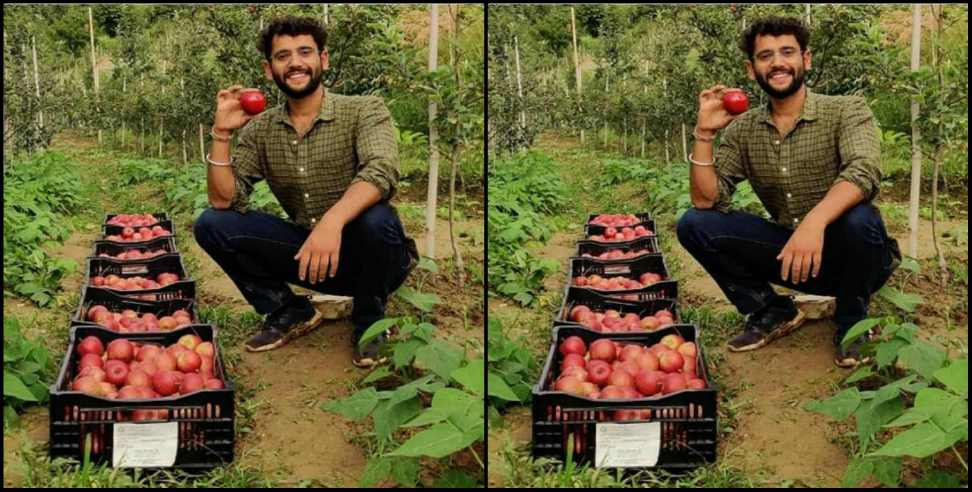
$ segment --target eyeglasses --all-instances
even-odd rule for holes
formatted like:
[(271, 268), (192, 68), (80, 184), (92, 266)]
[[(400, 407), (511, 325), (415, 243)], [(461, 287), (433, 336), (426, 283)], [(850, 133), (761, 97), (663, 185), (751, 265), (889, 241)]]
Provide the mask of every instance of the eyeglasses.
[(767, 63), (773, 60), (776, 53), (778, 53), (785, 59), (792, 59), (798, 53), (802, 53), (802, 50), (790, 47), (787, 47), (777, 52), (770, 50), (761, 51), (754, 56), (761, 63)]

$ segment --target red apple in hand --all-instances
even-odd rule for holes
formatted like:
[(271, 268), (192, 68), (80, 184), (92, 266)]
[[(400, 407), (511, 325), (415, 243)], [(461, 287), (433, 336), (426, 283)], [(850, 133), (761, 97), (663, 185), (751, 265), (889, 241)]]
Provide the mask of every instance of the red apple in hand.
[(242, 92), (239, 99), (242, 107), (245, 112), (251, 115), (255, 115), (260, 113), (265, 109), (266, 101), (265, 96), (259, 90), (251, 90)]
[(723, 104), (727, 112), (728, 112), (732, 115), (736, 115), (741, 114), (748, 110), (748, 99), (745, 93), (741, 90), (731, 90), (724, 93), (723, 98)]

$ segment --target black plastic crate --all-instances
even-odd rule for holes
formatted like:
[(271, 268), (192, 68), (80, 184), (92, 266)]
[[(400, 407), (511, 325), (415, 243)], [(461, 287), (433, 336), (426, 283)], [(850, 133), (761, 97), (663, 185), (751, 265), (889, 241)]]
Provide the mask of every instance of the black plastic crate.
[[(166, 236), (153, 239), (148, 241), (134, 243), (126, 243), (103, 240), (95, 241), (91, 257), (101, 257), (100, 254), (106, 254), (110, 256), (114, 256), (126, 251), (137, 250), (153, 250), (162, 249), (169, 253), (178, 253), (173, 236)], [(116, 261), (146, 261), (144, 260), (120, 260), (113, 258), (107, 258)]]
[(136, 311), (140, 316), (145, 313), (152, 313), (159, 318), (170, 315), (175, 311), (181, 309), (188, 311), (192, 320), (196, 323), (200, 321), (195, 301), (192, 297), (183, 299), (173, 299), (155, 302), (134, 300), (121, 295), (112, 290), (85, 286), (82, 290), (80, 303), (77, 309), (72, 315), (71, 326), (88, 325), (97, 325), (94, 321), (86, 319), (88, 310), (95, 305), (104, 305), (109, 311), (118, 312), (128, 309)]
[[(698, 343), (698, 329), (693, 325), (676, 325), (651, 333), (624, 333), (604, 335), (572, 327), (557, 327), (539, 382), (532, 391), (532, 451), (535, 458), (545, 457), (565, 461), (568, 454), (568, 446), (573, 445), (573, 461), (604, 467), (595, 462), (597, 434), (600, 426), (605, 432), (626, 430), (622, 427), (610, 426), (644, 426), (628, 430), (644, 430), (648, 427), (656, 431), (659, 438), (638, 443), (641, 449), (658, 446), (658, 456), (655, 464), (644, 462), (629, 466), (639, 469), (660, 468), (675, 472), (683, 472), (716, 461), (718, 431), (717, 390), (707, 372), (703, 348)], [(588, 347), (594, 340), (606, 338), (621, 342), (633, 342), (648, 346), (658, 342), (664, 335), (678, 333), (687, 341), (697, 342), (697, 374), (708, 383), (707, 389), (687, 389), (667, 395), (628, 400), (598, 400), (549, 389), (555, 381), (562, 356), (558, 350), (559, 344), (569, 336), (580, 336)]]
[[(156, 213), (150, 214), (154, 217), (160, 222), (169, 219), (168, 214), (164, 212)], [(103, 225), (109, 225), (108, 222), (113, 218), (119, 215), (137, 215), (134, 213), (127, 214), (105, 214), (105, 220), (103, 221)]]
[[(624, 227), (629, 227), (634, 228), (640, 225), (646, 228), (656, 232), (655, 227), (655, 222), (650, 213), (646, 212), (633, 214), (639, 219), (639, 222), (629, 226), (615, 227), (619, 231)], [(601, 234), (605, 231), (608, 226), (606, 226), (591, 224), (591, 222), (596, 216), (602, 214), (591, 214), (585, 226), (585, 235), (587, 236)]]
[[(169, 433), (177, 444), (176, 458), (173, 467), (189, 470), (205, 470), (233, 461), (235, 440), (235, 405), (234, 401), (235, 385), (227, 376), (218, 346), (215, 342), (217, 330), (210, 325), (195, 325), (180, 330), (164, 333), (140, 334), (118, 334), (100, 327), (80, 326), (71, 329), (68, 349), (56, 381), (50, 388), (50, 438), (49, 453), (52, 458), (61, 457), (82, 461), (86, 438), (91, 440), (91, 462), (112, 466), (116, 426), (139, 425), (156, 425), (153, 431), (162, 434)], [(204, 389), (185, 396), (176, 395), (154, 399), (140, 399), (114, 400), (86, 394), (70, 389), (77, 367), (76, 347), (81, 340), (90, 335), (97, 336), (106, 346), (110, 341), (121, 338), (141, 343), (152, 343), (167, 346), (177, 342), (180, 337), (194, 332), (204, 341), (214, 342), (214, 375), (223, 379), (224, 389)], [(152, 416), (146, 412), (159, 412)]]
[[(170, 254), (147, 260), (138, 260), (122, 261), (104, 258), (89, 258), (87, 272), (86, 287), (111, 291), (128, 298), (133, 298), (151, 301), (158, 301), (174, 299), (195, 299), (195, 281), (187, 278), (186, 270), (179, 254)], [(139, 276), (155, 279), (157, 275), (165, 272), (176, 273), (182, 279), (163, 287), (154, 289), (132, 290), (121, 290), (111, 289), (106, 286), (95, 286), (91, 283), (92, 277), (99, 276), (116, 275), (123, 278)]]
[[(642, 302), (655, 299), (678, 299), (677, 281), (671, 280), (662, 254), (651, 254), (628, 260), (616, 260), (608, 262), (583, 258), (571, 258), (570, 263), (570, 276), (565, 292), (565, 296), (569, 294), (569, 290), (573, 288), (586, 290), (603, 295), (605, 299), (635, 302)], [(584, 286), (574, 286), (574, 277), (596, 275), (607, 278), (620, 276), (637, 280), (639, 276), (649, 272), (658, 274), (667, 279), (639, 289), (609, 290), (599, 290)]]
[[(116, 234), (120, 236), (125, 228), (126, 227), (113, 225), (103, 224), (103, 240), (107, 240), (107, 236)], [(175, 230), (171, 219), (165, 219), (152, 226), (144, 226), (150, 229), (153, 227), (160, 226), (169, 231), (170, 235), (162, 237), (171, 237), (175, 235)], [(118, 244), (140, 244), (146, 241), (135, 241), (129, 242), (117, 241)], [(133, 228), (137, 233), (140, 228)]]
[(644, 236), (634, 240), (612, 243), (601, 242), (588, 240), (581, 240), (577, 242), (578, 246), (576, 257), (583, 258), (594, 261), (609, 262), (623, 261), (620, 259), (601, 259), (590, 257), (584, 257), (583, 254), (590, 254), (596, 256), (612, 250), (619, 250), (626, 252), (641, 250), (647, 250), (651, 253), (660, 253), (657, 236)]
[(574, 321), (569, 320), (569, 314), (573, 307), (582, 304), (596, 312), (603, 312), (610, 309), (618, 311), (622, 317), (630, 312), (636, 314), (641, 318), (654, 315), (657, 311), (665, 309), (671, 312), (677, 325), (681, 320), (676, 299), (656, 299), (640, 302), (615, 301), (596, 294), (589, 289), (575, 288), (569, 289), (554, 320), (555, 329), (558, 326), (570, 326), (596, 333), (599, 333)]

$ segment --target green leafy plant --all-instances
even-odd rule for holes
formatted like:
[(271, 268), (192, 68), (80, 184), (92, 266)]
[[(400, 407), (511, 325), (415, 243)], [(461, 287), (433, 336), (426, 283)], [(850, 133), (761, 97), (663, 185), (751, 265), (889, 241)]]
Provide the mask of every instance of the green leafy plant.
[(510, 404), (524, 404), (530, 400), (532, 381), (537, 372), (536, 361), (522, 339), (512, 340), (507, 337), (499, 320), (491, 318), (489, 322), (487, 346), (489, 355), (487, 381), (488, 391), (489, 413), (491, 422), (498, 423), (500, 410)]
[[(867, 380), (869, 389), (863, 390), (854, 385), (828, 399), (808, 402), (805, 408), (840, 421), (853, 417), (856, 423), (857, 449), (844, 475), (843, 486), (854, 487), (873, 476), (885, 486), (897, 487), (902, 485), (902, 469), (905, 457), (922, 460), (925, 469), (933, 469), (937, 461), (933, 459), (936, 454), (944, 452), (952, 453), (965, 469), (966, 481), (968, 468), (957, 447), (968, 442), (968, 360), (966, 351), (950, 358), (945, 351), (916, 337), (918, 325), (889, 317), (864, 319), (849, 330), (842, 342), (846, 344), (875, 327), (881, 326), (879, 338), (865, 346), (863, 353), (872, 357), (874, 362), (858, 368), (844, 383), (851, 385)], [(915, 486), (958, 486), (961, 479), (942, 470), (936, 470), (921, 479)]]
[(48, 378), (53, 369), (53, 361), (49, 352), (42, 344), (34, 340), (29, 340), (23, 336), (19, 319), (12, 315), (4, 317), (4, 422), (5, 428), (18, 420), (17, 411), (29, 404), (45, 404), (48, 399)]
[[(468, 358), (464, 349), (433, 336), (436, 326), (407, 317), (385, 319), (375, 323), (363, 334), (359, 343), (363, 346), (380, 333), (398, 326), (398, 336), (386, 346), (391, 356), (391, 367), (380, 367), (362, 381), (364, 385), (386, 378), (395, 378), (408, 382), (389, 390), (380, 391), (371, 385), (346, 398), (326, 403), (324, 409), (358, 421), (371, 415), (381, 454), (371, 459), (361, 481), (362, 487), (369, 487), (389, 478), (404, 486), (416, 485), (419, 458), (442, 459), (468, 449), (483, 469), (484, 464), (472, 446), (485, 439), (484, 405), (485, 393), (485, 365), (481, 353)], [(461, 475), (454, 473), (443, 479), (465, 481)], [(402, 443), (399, 436), (407, 436)]]

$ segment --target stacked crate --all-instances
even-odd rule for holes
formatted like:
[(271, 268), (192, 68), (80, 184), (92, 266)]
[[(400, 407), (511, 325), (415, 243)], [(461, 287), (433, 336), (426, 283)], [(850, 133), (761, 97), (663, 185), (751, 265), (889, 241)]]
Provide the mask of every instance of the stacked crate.
[[(717, 444), (717, 393), (708, 375), (696, 325), (682, 324), (678, 304), (678, 282), (670, 277), (663, 254), (659, 249), (654, 220), (648, 212), (628, 217), (632, 223), (612, 229), (596, 223), (599, 215), (590, 215), (584, 236), (578, 242), (576, 255), (569, 260), (569, 275), (562, 304), (554, 319), (551, 345), (544, 364), (540, 380), (533, 390), (533, 456), (586, 463), (599, 468), (644, 469), (661, 468), (672, 472), (685, 471), (715, 461)], [(650, 347), (669, 335), (677, 335), (686, 342), (695, 342), (697, 349), (695, 376), (705, 382), (705, 388), (680, 390), (647, 396), (637, 392), (624, 398), (602, 398), (599, 391), (591, 394), (556, 390), (555, 385), (566, 357), (559, 349), (568, 337), (579, 337), (588, 349), (597, 340), (610, 339), (618, 346), (631, 345)], [(584, 311), (583, 305), (593, 313), (617, 312), (618, 316), (605, 317), (577, 316)], [(637, 227), (640, 237), (631, 237)], [(592, 279), (602, 288), (593, 288)], [(609, 280), (619, 276), (628, 280)]]
[[(175, 467), (186, 470), (204, 470), (234, 460), (234, 387), (227, 377), (216, 340), (217, 328), (201, 323), (196, 308), (196, 284), (188, 277), (174, 239), (174, 225), (165, 213), (138, 218), (147, 224), (127, 230), (112, 213), (106, 216), (102, 239), (95, 242), (86, 266), (86, 279), (82, 288), (79, 305), (72, 315), (68, 349), (51, 392), (50, 419), (50, 456), (82, 460), (86, 453), (93, 462), (118, 467), (162, 468)], [(213, 344), (210, 386), (184, 394), (178, 392), (169, 396), (132, 398), (130, 394), (121, 394), (121, 385), (112, 393), (78, 391), (75, 382), (79, 375), (79, 343), (89, 337), (96, 337), (106, 349), (113, 340), (126, 339), (139, 349), (152, 345), (164, 348), (179, 343), (183, 337)], [(137, 351), (129, 364), (129, 372), (134, 367)], [(160, 227), (153, 234), (143, 229)], [(124, 313), (120, 318), (111, 313)]]

